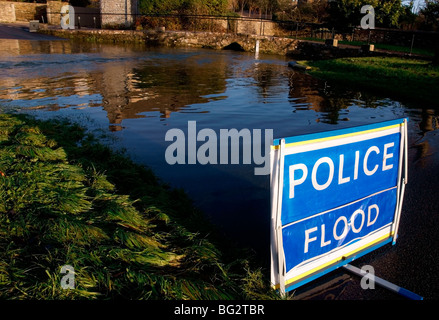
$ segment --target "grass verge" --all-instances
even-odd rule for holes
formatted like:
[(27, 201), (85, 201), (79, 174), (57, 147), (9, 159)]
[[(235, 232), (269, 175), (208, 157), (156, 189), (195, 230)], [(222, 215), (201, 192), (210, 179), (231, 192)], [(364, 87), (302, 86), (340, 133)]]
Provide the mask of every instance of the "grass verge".
[[(411, 49), (410, 47), (393, 45), (389, 44), (375, 43), (369, 43), (374, 45), (376, 49), (380, 49), (385, 50), (397, 52), (409, 54), (409, 53), (426, 56), (433, 57), (435, 53), (434, 49), (422, 48), (417, 48), (415, 47)], [(369, 44), (368, 42), (362, 41), (347, 41), (341, 40), (337, 43), (348, 45), (362, 47), (360, 46)], [(325, 42), (326, 39), (307, 37), (301, 38), (299, 39), (303, 40)]]
[(439, 91), (434, 88), (439, 88), (439, 66), (435, 66), (428, 62), (419, 60), (393, 57), (363, 57), (359, 58), (343, 58), (331, 60), (311, 61), (300, 62), (313, 68), (309, 73), (321, 79), (362, 90), (371, 90), (375, 93), (390, 98), (419, 103), (425, 103), (433, 107), (439, 107)]
[[(277, 299), (276, 293), (271, 290), (261, 269), (250, 267), (249, 259), (242, 258), (242, 252), (228, 248), (226, 255), (208, 234), (212, 230), (182, 191), (171, 189), (159, 181), (149, 169), (137, 165), (122, 154), (113, 152), (99, 143), (79, 126), (65, 121), (39, 121), (24, 115), (0, 114), (0, 298), (7, 299), (255, 299)], [(75, 273), (74, 289), (62, 289), (61, 284), (64, 275), (60, 273), (62, 265), (73, 265)]]

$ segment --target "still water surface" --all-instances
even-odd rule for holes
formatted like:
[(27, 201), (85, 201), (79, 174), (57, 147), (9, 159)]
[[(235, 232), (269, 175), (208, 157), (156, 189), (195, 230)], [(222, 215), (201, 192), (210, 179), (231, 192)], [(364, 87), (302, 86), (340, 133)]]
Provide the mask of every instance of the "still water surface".
[(219, 133), (221, 129), (273, 129), (274, 138), (336, 129), (410, 116), (410, 138), (414, 144), (425, 132), (437, 129), (437, 112), (425, 106), (407, 106), (400, 102), (359, 92), (352, 92), (345, 88), (335, 88), (306, 74), (289, 69), (285, 57), (196, 49), (146, 48), (142, 46), (123, 46), (55, 41), (0, 40), (0, 105), (21, 112), (31, 113), (41, 118), (67, 117), (97, 132), (106, 134), (105, 141), (116, 148), (125, 148), (133, 159), (152, 168), (159, 177), (173, 186), (184, 188), (207, 216), (231, 238), (244, 245), (252, 247), (268, 258), (270, 211), (269, 188), (269, 176), (254, 176), (254, 165), (169, 165), (165, 160), (165, 150), (172, 143), (165, 140), (166, 131), (173, 128), (180, 128), (187, 134), (188, 121), (196, 121), (197, 129), (209, 128)]

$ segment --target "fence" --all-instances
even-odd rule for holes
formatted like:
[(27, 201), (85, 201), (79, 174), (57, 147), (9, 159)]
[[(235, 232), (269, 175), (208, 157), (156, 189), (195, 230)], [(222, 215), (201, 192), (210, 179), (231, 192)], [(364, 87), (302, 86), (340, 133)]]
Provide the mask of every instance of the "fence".
[[(292, 21), (271, 20), (262, 18), (231, 16), (161, 14), (153, 14), (145, 15), (125, 13), (100, 13), (98, 9), (80, 8), (75, 8), (75, 23), (77, 28), (86, 27), (93, 28), (146, 30), (157, 29), (173, 31), (212, 32), (259, 35), (264, 36), (288, 37), (296, 39), (321, 40), (330, 39), (336, 39), (348, 44), (369, 43), (403, 47), (411, 49), (420, 48), (433, 50), (439, 41), (439, 33), (435, 32), (411, 31), (379, 28), (371, 30), (365, 30), (358, 27), (347, 28), (343, 30), (337, 30), (326, 24), (317, 24)], [(57, 16), (61, 18), (60, 12), (49, 14)]]
[(364, 30), (360, 28), (356, 28), (353, 34), (351, 41), (360, 41), (378, 44), (387, 44), (397, 46), (413, 48), (433, 49), (439, 44), (439, 33), (435, 32), (402, 30), (377, 28), (372, 30)]
[[(288, 36), (288, 30), (284, 30), (276, 21), (261, 18), (230, 16), (163, 14), (152, 14), (146, 15), (126, 13), (100, 13), (94, 9), (74, 7), (75, 11), (75, 24), (77, 28), (87, 27), (92, 28), (117, 29), (134, 29), (138, 30), (161, 29), (172, 31), (190, 31), (195, 32), (199, 31), (263, 35), (270, 36)], [(49, 21), (53, 21), (53, 24), (58, 24), (61, 19), (60, 11), (47, 13)], [(94, 20), (88, 17), (93, 16)], [(94, 22), (99, 20), (99, 23)]]

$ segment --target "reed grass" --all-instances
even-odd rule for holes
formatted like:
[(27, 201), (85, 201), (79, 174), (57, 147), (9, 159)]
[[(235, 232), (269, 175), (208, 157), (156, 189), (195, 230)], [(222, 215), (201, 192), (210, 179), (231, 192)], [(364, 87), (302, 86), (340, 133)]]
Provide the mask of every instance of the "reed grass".
[[(27, 116), (0, 113), (0, 298), (7, 299), (236, 299), (276, 299), (280, 297), (270, 288), (266, 274), (238, 250), (215, 242), (214, 231), (182, 190), (175, 190), (163, 183), (147, 168), (137, 165), (121, 153), (114, 152), (99, 143), (78, 125), (63, 121), (39, 121)], [(62, 289), (60, 269), (65, 264), (75, 268), (75, 289)]]

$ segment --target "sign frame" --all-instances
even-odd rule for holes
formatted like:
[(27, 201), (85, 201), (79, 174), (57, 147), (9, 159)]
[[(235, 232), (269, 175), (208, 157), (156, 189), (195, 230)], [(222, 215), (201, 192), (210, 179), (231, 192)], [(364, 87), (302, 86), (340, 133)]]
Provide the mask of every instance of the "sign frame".
[[(346, 265), (350, 262), (389, 243), (395, 244), (398, 236), (398, 230), (405, 189), (408, 179), (408, 155), (407, 118), (388, 121), (348, 128), (284, 138), (274, 139), (270, 153), (270, 187), (271, 209), (271, 281), (273, 288), (278, 289), (281, 294), (297, 288), (338, 268)], [(331, 146), (344, 147), (359, 142), (366, 144), (381, 137), (389, 137), (392, 135), (399, 139), (398, 158), (395, 162), (398, 166), (395, 170), (396, 180), (395, 186), (381, 190), (373, 194), (368, 194), (357, 199), (352, 199), (348, 202), (342, 203), (331, 208), (322, 208), (320, 213), (313, 213), (305, 217), (301, 216), (291, 220), (285, 219), (285, 206), (283, 201), (285, 169), (287, 156), (313, 151), (330, 150)], [(302, 262), (287, 269), (287, 260), (292, 256), (289, 247), (284, 247), (284, 242), (291, 243), (297, 239), (284, 230), (289, 227), (320, 215), (324, 215), (365, 200), (387, 192), (392, 193), (392, 197), (396, 196), (394, 207), (390, 207), (393, 220), (385, 225), (350, 243), (344, 244), (328, 252)]]

